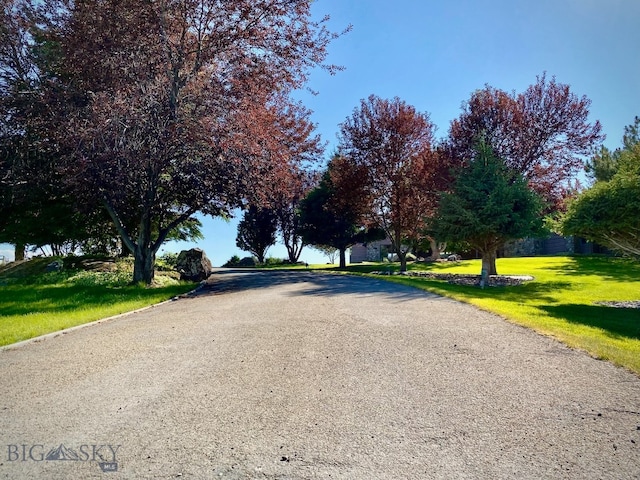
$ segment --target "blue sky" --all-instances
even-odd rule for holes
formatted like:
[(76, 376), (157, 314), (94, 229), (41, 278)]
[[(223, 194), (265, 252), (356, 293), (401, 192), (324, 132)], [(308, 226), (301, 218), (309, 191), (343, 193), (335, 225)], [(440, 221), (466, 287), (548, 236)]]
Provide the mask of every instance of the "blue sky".
[[(437, 127), (436, 136), (446, 137), (450, 121), (459, 116), (461, 104), (469, 98), (472, 92), (486, 84), (509, 91), (522, 92), (544, 72), (569, 85), (576, 95), (585, 95), (592, 101), (590, 120), (600, 120), (607, 138), (604, 144), (613, 149), (620, 145), (624, 126), (632, 123), (634, 116), (640, 115), (640, 65), (638, 47), (640, 43), (640, 0), (393, 0), (317, 0), (313, 7), (316, 17), (330, 14), (329, 28), (339, 32), (351, 23), (353, 30), (332, 43), (327, 62), (343, 65), (346, 70), (333, 76), (321, 70), (312, 73), (309, 85), (318, 95), (301, 92), (298, 97), (314, 112), (312, 118), (317, 125), (317, 131), (327, 143), (327, 156), (334, 150), (339, 126), (363, 98), (373, 94), (385, 98), (399, 97), (423, 112), (428, 112)], [(220, 220), (204, 219), (205, 239), (196, 243), (207, 253), (214, 265), (221, 265), (234, 254), (247, 255), (235, 246), (237, 219), (227, 223)], [(302, 253), (301, 260), (324, 263), (327, 259), (307, 247)], [(279, 244), (269, 249), (268, 256), (286, 257), (286, 250)], [(177, 251), (197, 244), (166, 244), (165, 251)], [(8, 253), (0, 245), (0, 255)]]

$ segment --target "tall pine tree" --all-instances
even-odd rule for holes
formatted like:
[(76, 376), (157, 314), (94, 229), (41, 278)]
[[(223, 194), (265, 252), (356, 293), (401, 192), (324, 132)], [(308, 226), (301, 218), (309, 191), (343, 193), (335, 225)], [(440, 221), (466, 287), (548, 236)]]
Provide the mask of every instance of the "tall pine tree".
[(541, 200), (528, 186), (526, 181), (521, 174), (507, 168), (504, 161), (496, 156), (486, 142), (482, 141), (476, 147), (475, 156), (465, 168), (459, 169), (452, 192), (442, 194), (436, 228), (440, 237), (455, 242), (465, 242), (482, 254), (482, 270), (488, 275), (497, 275), (496, 262), (497, 252), (507, 241), (537, 234), (542, 231)]

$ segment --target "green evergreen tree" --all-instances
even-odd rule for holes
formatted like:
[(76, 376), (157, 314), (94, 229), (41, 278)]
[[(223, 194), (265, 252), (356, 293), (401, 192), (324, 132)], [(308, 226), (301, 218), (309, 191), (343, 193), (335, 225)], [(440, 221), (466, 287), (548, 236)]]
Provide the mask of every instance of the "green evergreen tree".
[(482, 270), (489, 275), (497, 275), (496, 263), (497, 251), (507, 241), (534, 235), (542, 231), (541, 209), (542, 203), (538, 196), (529, 188), (526, 181), (521, 174), (508, 169), (503, 161), (495, 156), (492, 149), (482, 140), (476, 148), (476, 154), (469, 164), (457, 172), (455, 183), (451, 192), (442, 194), (438, 217), (435, 223), (439, 238), (444, 238), (452, 242), (465, 242), (482, 254)]
[[(300, 204), (300, 220), (302, 234), (306, 244), (336, 248), (339, 252), (339, 268), (346, 268), (346, 250), (354, 244), (384, 238), (384, 232), (376, 228), (366, 228), (363, 219), (363, 205), (367, 204), (366, 191), (362, 181), (362, 176), (358, 174), (360, 170), (351, 166), (349, 162), (345, 162), (343, 157), (335, 156), (331, 161), (318, 186), (307, 195)], [(354, 181), (359, 178), (359, 182)]]
[(633, 124), (624, 127), (623, 147), (612, 151), (604, 146), (590, 159), (586, 163), (585, 168), (587, 175), (591, 177), (595, 182), (610, 181), (618, 171), (622, 163), (628, 160), (629, 155), (633, 155), (633, 151), (640, 142), (640, 117), (636, 116)]

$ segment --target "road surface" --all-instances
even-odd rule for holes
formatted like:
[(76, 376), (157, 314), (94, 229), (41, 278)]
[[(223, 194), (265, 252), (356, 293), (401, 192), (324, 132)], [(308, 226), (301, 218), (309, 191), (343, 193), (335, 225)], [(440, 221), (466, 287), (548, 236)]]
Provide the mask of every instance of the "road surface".
[(261, 272), (217, 270), (201, 293), (139, 312), (0, 351), (0, 478), (77, 478), (368, 479), (640, 479), (640, 377), (475, 308), (417, 290), (373, 279), (308, 272)]

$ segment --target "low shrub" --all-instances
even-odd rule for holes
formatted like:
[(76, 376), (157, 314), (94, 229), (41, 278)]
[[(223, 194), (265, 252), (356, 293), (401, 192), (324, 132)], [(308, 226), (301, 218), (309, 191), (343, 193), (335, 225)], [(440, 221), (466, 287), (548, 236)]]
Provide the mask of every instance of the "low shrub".
[(228, 268), (232, 267), (236, 267), (239, 265), (240, 261), (240, 260), (239, 256), (235, 255), (233, 255), (224, 265), (223, 263), (223, 267)]
[(82, 286), (127, 286), (131, 281), (132, 277), (132, 273), (122, 269), (123, 270), (110, 272), (80, 271), (69, 277), (64, 282)]
[(175, 270), (177, 263), (178, 253), (167, 252), (156, 258), (155, 268), (159, 271), (171, 271)]
[(290, 264), (289, 263), (288, 259), (283, 259), (271, 257), (269, 257), (265, 260), (264, 265), (269, 266), (277, 266), (286, 264)]
[(243, 267), (254, 267), (258, 265), (257, 258), (248, 256), (241, 259), (236, 255), (234, 255), (222, 266), (226, 268)]
[(242, 267), (254, 267), (258, 265), (258, 262), (256, 258), (248, 256), (243, 258), (239, 261), (237, 266)]
[(154, 277), (153, 284), (154, 287), (164, 287), (180, 285), (182, 283), (180, 279), (180, 273), (173, 271), (167, 271), (165, 272), (161, 272)]

